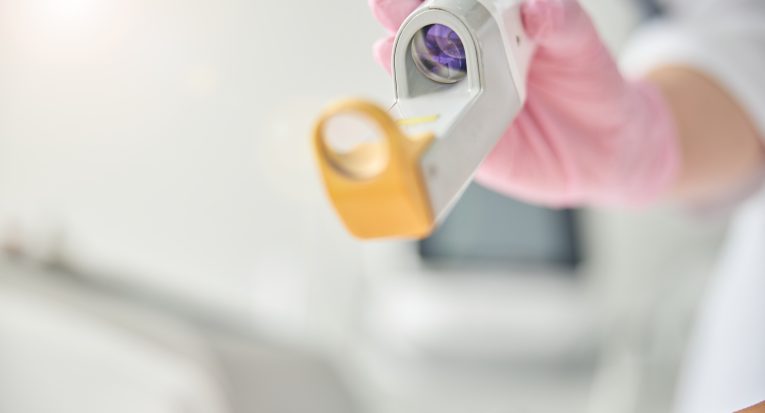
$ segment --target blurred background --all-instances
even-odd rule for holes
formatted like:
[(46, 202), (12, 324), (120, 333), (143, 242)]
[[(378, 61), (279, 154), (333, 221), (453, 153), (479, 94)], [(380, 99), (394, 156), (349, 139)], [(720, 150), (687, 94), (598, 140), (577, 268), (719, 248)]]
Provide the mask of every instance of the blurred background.
[[(386, 103), (392, 101), (391, 79), (371, 59), (370, 44), (383, 34), (362, 0), (279, 1), (246, 0), (0, 0), (0, 385), (0, 413), (101, 412), (187, 413), (294, 412), (360, 413), (543, 412), (669, 412), (688, 335), (726, 227), (726, 218), (664, 209), (638, 212), (542, 210), (472, 186), (442, 228), (426, 241), (359, 243), (345, 233), (324, 195), (308, 144), (312, 120), (325, 103), (340, 96), (361, 95)], [(616, 53), (642, 16), (628, 0), (593, 0), (584, 2)]]

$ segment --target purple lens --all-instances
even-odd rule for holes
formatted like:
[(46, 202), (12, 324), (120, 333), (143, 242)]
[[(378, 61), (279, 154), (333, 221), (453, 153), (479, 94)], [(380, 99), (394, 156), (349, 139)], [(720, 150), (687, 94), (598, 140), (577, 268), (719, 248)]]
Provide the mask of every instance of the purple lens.
[(448, 27), (440, 24), (425, 26), (415, 37), (412, 46), (412, 56), (419, 70), (430, 79), (442, 83), (454, 83), (465, 77), (467, 69), (465, 50), (462, 42), (457, 33)]

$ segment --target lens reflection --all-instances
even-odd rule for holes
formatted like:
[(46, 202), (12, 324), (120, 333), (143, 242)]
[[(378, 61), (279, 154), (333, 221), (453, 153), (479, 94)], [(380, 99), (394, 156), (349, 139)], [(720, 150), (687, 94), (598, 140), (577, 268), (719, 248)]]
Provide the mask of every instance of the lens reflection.
[(444, 25), (434, 24), (423, 28), (414, 37), (412, 45), (412, 57), (418, 69), (429, 79), (442, 83), (454, 83), (464, 78), (467, 73), (467, 68), (465, 50), (462, 42), (456, 32)]

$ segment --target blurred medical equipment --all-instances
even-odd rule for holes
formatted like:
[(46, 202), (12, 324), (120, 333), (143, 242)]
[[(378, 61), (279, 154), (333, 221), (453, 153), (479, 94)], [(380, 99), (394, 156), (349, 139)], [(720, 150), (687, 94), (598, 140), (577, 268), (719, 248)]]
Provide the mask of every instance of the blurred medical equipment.
[[(227, 413), (259, 411), (273, 413), (307, 411), (351, 413), (355, 411), (334, 369), (314, 355), (257, 337), (251, 330), (217, 318), (202, 310), (144, 291), (123, 285), (93, 281), (92, 274), (75, 272), (58, 263), (49, 264), (16, 258), (9, 260), (4, 257), (0, 261), (0, 411), (4, 413), (94, 413), (107, 411), (118, 413)], [(302, 395), (295, 399), (293, 392)]]
[(103, 412), (208, 413), (224, 413), (229, 412), (219, 369), (201, 336), (192, 328), (177, 320), (116, 300), (90, 293), (60, 279), (41, 277), (44, 271), (12, 266), (3, 261), (0, 282), (0, 411), (39, 413), (55, 411), (89, 413)]
[[(328, 107), (315, 128), (314, 144), (322, 175), (332, 202), (349, 231), (360, 238), (402, 237), (421, 238), (431, 233), (436, 222), (444, 218), (455, 201), (465, 189), (476, 169), (523, 106), (527, 65), (533, 48), (524, 33), (520, 15), (520, 1), (470, 0), (430, 0), (410, 15), (399, 31), (394, 46), (393, 67), (396, 101), (389, 111), (362, 100), (347, 100)], [(368, 139), (353, 144), (352, 137)]]

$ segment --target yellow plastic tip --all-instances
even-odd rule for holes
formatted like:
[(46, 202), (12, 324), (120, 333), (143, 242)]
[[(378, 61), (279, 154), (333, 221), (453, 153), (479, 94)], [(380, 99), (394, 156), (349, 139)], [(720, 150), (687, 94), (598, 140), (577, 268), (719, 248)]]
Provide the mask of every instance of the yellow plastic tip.
[[(346, 99), (330, 105), (322, 113), (315, 124), (313, 140), (316, 158), (330, 200), (349, 232), (361, 239), (397, 238), (422, 238), (430, 234), (434, 227), (434, 217), (420, 167), (421, 158), (434, 139), (434, 135), (430, 133), (412, 137), (405, 135), (387, 111), (374, 103), (358, 99)], [(362, 142), (347, 150), (340, 150), (328, 143), (328, 127), (335, 119), (349, 117), (373, 125), (379, 134), (374, 140)], [(404, 124), (431, 122), (437, 120), (437, 116), (403, 120)]]

